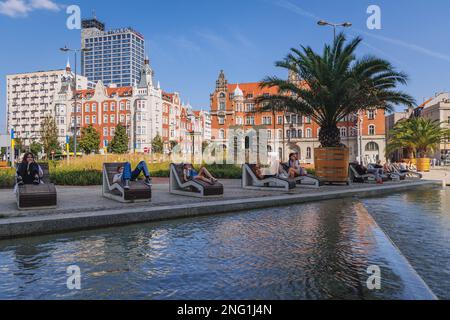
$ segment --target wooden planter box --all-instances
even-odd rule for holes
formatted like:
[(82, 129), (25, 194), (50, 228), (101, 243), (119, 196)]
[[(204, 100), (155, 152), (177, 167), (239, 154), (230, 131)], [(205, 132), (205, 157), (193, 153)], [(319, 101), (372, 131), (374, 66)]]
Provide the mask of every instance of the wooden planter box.
[(316, 175), (318, 177), (329, 183), (349, 183), (349, 148), (337, 148), (316, 148), (314, 152)]
[(430, 158), (417, 158), (417, 171), (422, 172), (430, 172)]

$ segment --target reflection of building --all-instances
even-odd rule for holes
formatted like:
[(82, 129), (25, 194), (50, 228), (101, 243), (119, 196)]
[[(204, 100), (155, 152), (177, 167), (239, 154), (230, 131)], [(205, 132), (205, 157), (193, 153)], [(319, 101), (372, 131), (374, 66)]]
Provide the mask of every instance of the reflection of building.
[(105, 25), (93, 17), (93, 19), (82, 20), (81, 43), (82, 48), (92, 49), (87, 52), (82, 52), (81, 61), (82, 74), (92, 81), (97, 82), (101, 80), (107, 86), (112, 83), (118, 86), (134, 86), (139, 80), (141, 71), (144, 66), (144, 61), (145, 41), (143, 35), (131, 28), (127, 28), (105, 31)]
[[(265, 95), (277, 94), (277, 88), (260, 88), (260, 83), (229, 84), (222, 70), (217, 81), (215, 90), (210, 97), (211, 109), (212, 139), (226, 146), (228, 144), (227, 129), (241, 129), (247, 131), (253, 128), (267, 129), (268, 138), (268, 151), (277, 151), (281, 158), (285, 145), (284, 160), (288, 157), (289, 152), (294, 151), (299, 152), (303, 163), (312, 163), (314, 156), (314, 148), (319, 147), (318, 135), (320, 128), (312, 119), (299, 114), (276, 112), (252, 113), (257, 108), (256, 98)], [(341, 132), (342, 142), (349, 146), (351, 159), (355, 160), (361, 151), (365, 160), (370, 161), (384, 158), (385, 150), (385, 112), (381, 108), (361, 113), (358, 118), (355, 114), (343, 120), (338, 125)], [(357, 134), (359, 126), (362, 135)], [(294, 79), (290, 76), (291, 81), (299, 81)]]
[[(68, 62), (66, 70), (43, 71), (10, 75), (7, 75), (7, 130), (15, 129), (15, 138), (24, 139), (24, 144), (28, 145), (34, 140), (40, 140), (41, 134), (41, 122), (48, 116), (55, 116), (54, 99), (56, 94), (68, 79), (73, 80), (74, 75), (70, 70), (70, 66)], [(86, 78), (82, 76), (77, 76), (77, 83), (78, 89), (87, 88), (88, 82)], [(59, 136), (66, 136), (65, 128), (60, 127)]]

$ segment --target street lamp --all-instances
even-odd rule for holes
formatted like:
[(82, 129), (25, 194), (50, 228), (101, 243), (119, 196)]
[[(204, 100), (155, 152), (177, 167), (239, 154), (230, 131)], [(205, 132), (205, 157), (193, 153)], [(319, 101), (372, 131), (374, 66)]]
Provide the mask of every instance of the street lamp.
[(340, 23), (334, 23), (328, 22), (324, 20), (321, 20), (316, 23), (320, 26), (329, 26), (333, 27), (334, 41), (336, 38), (336, 29), (337, 27), (341, 27), (348, 28), (352, 26), (352, 23), (348, 22)]
[(74, 57), (75, 61), (74, 66), (74, 101), (75, 107), (74, 128), (75, 126), (74, 133), (74, 158), (78, 157), (77, 156), (77, 92), (76, 94), (77, 88), (77, 53), (80, 52), (87, 52), (92, 50), (89, 48), (75, 49), (71, 49), (66, 46), (64, 48), (60, 48), (61, 51), (66, 53), (69, 52), (74, 52)]

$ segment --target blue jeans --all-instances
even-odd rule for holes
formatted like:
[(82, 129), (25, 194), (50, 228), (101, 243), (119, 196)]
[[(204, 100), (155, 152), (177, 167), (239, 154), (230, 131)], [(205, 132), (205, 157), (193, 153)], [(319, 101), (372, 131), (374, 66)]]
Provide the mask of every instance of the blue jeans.
[(150, 174), (147, 165), (145, 161), (141, 161), (138, 165), (134, 171), (132, 171), (130, 163), (126, 163), (124, 166), (123, 174), (122, 176), (122, 180), (133, 180), (137, 179), (139, 175), (143, 172), (146, 178), (150, 178)]

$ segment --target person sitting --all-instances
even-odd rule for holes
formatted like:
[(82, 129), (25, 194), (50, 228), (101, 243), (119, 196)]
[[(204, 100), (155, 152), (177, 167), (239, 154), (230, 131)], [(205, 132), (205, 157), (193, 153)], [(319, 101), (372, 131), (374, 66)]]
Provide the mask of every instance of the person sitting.
[(201, 167), (201, 169), (197, 172), (193, 167), (191, 164), (184, 164), (183, 167), (183, 178), (185, 182), (196, 180), (201, 181), (214, 185), (218, 180), (212, 176), (212, 175), (205, 167)]
[(38, 185), (41, 183), (41, 179), (43, 175), (42, 169), (40, 167), (35, 161), (35, 158), (32, 152), (28, 152), (24, 154), (22, 161), (18, 166), (17, 171), (17, 185), (21, 186), (25, 184), (28, 185), (35, 184), (33, 185)]
[(145, 161), (141, 161), (137, 166), (135, 170), (132, 171), (130, 162), (125, 163), (124, 166), (119, 166), (117, 169), (117, 174), (114, 175), (113, 179), (113, 183), (122, 183), (125, 190), (129, 190), (130, 188), (129, 181), (136, 181), (140, 174), (143, 173), (145, 177), (144, 184), (148, 186), (152, 186), (150, 174), (147, 165)]
[(409, 171), (408, 166), (405, 160), (402, 160), (398, 165), (400, 173), (408, 173)]
[(301, 167), (299, 163), (298, 154), (292, 153), (289, 155), (288, 168), (288, 174), (290, 178), (293, 178), (306, 175), (306, 174), (305, 170)]

